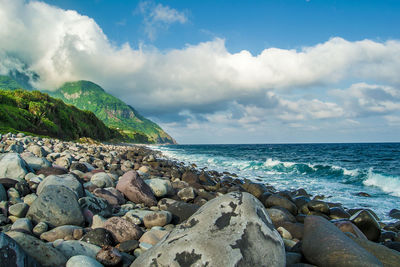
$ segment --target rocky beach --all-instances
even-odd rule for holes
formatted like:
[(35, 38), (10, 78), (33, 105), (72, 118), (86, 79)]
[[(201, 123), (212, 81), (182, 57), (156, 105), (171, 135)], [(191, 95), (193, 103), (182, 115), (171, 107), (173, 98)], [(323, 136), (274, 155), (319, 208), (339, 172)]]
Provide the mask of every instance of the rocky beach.
[(0, 266), (234, 266), (400, 266), (400, 210), (393, 209), (390, 213), (395, 222), (385, 223), (370, 209), (349, 209), (338, 203), (331, 203), (317, 196), (312, 196), (301, 188), (290, 191), (278, 191), (273, 186), (248, 180), (231, 173), (200, 169), (195, 166), (171, 160), (160, 153), (145, 146), (104, 144), (95, 142), (77, 143), (10, 133), (0, 136)]

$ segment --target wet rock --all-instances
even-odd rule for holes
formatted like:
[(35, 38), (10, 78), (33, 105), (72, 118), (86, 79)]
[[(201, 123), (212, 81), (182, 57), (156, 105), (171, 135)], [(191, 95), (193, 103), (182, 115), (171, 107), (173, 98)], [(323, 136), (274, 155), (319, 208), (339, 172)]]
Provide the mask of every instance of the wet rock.
[(53, 246), (69, 259), (70, 258), (74, 256), (80, 255), (84, 255), (92, 258), (96, 258), (97, 253), (99, 252), (101, 248), (95, 245), (87, 243), (82, 241), (74, 240), (70, 240), (64, 241), (60, 240), (60, 242), (55, 242), (54, 241)]
[(81, 266), (90, 267), (103, 267), (103, 265), (91, 257), (86, 256), (82, 255), (78, 255), (70, 258), (67, 262), (66, 267), (83, 267)]
[(150, 187), (139, 177), (135, 171), (129, 171), (122, 176), (119, 180), (116, 188), (120, 191), (131, 201), (135, 203), (142, 203), (148, 206), (155, 206), (157, 203), (153, 193)]
[(122, 260), (122, 254), (115, 248), (111, 246), (105, 246), (98, 252), (96, 256), (96, 260), (106, 266), (115, 266), (119, 264)]
[(381, 262), (374, 256), (359, 246), (331, 223), (322, 217), (316, 216), (306, 216), (305, 223), (304, 236), (302, 242), (302, 251), (307, 261), (318, 266), (382, 266)]
[(289, 212), (285, 209), (281, 208), (268, 208), (270, 209), (266, 209), (273, 223), (276, 228), (282, 225), (282, 223), (286, 222), (290, 222), (295, 223), (296, 221), (295, 217)]
[[(126, 241), (119, 243), (116, 247), (119, 251), (129, 253), (133, 252), (135, 249), (139, 247), (139, 241), (135, 240), (129, 240), (127, 241)], [(146, 232), (141, 238), (146, 234), (149, 232)]]
[(329, 214), (329, 205), (326, 203), (322, 201), (318, 200), (311, 200), (311, 201), (307, 203), (307, 206), (310, 211), (312, 211), (319, 212), (325, 214)]
[(153, 212), (144, 216), (143, 218), (143, 222), (146, 228), (151, 228), (155, 226), (161, 226), (161, 227), (170, 223), (172, 219), (172, 215), (170, 212), (166, 211), (161, 211), (159, 212)]
[(225, 195), (208, 202), (184, 223), (178, 226), (166, 237), (160, 242), (142, 254), (132, 263), (131, 267), (140, 266), (161, 265), (166, 263), (178, 266), (193, 266), (198, 265), (221, 266), (285, 266), (285, 253), (282, 239), (274, 228), (262, 204), (250, 194), (237, 192)]
[(27, 173), (32, 171), (28, 164), (23, 160), (19, 154), (15, 153), (7, 153), (0, 161), (0, 177), (5, 177), (20, 181), (24, 178)]
[(115, 241), (111, 233), (107, 230), (103, 228), (97, 228), (90, 231), (83, 236), (81, 240), (88, 243), (96, 245), (100, 247), (107, 246), (105, 245), (110, 245), (110, 246), (114, 245)]
[(41, 267), (36, 260), (30, 256), (18, 245), (16, 241), (15, 241), (4, 233), (0, 232), (0, 266), (6, 266), (37, 267)]
[(78, 229), (82, 229), (81, 227), (72, 225), (64, 225), (55, 228), (49, 231), (45, 232), (40, 235), (40, 239), (45, 240), (48, 242), (52, 242), (58, 239), (63, 239), (67, 237), (67, 238), (72, 239), (73, 237), (74, 230)]
[(353, 234), (357, 237), (364, 239), (367, 239), (367, 237), (362, 233), (360, 229), (351, 222), (349, 221), (339, 221), (334, 223), (341, 231), (345, 233), (348, 232)]
[(68, 188), (76, 194), (78, 198), (80, 198), (84, 196), (84, 190), (82, 184), (76, 179), (74, 175), (70, 174), (67, 174), (63, 175), (50, 175), (45, 178), (39, 185), (37, 189), (37, 193), (39, 196), (46, 187), (51, 185), (64, 186)]
[(389, 213), (389, 216), (392, 218), (396, 219), (400, 219), (400, 210), (396, 209), (392, 209)]
[(125, 241), (134, 239), (137, 240), (142, 236), (143, 232), (138, 226), (122, 218), (118, 217), (112, 217), (105, 222), (103, 226), (106, 229), (111, 232), (115, 240), (119, 242), (123, 242)]
[(393, 250), (400, 252), (400, 242), (393, 241), (395, 242), (390, 241), (388, 242), (384, 242), (383, 245)]
[(365, 235), (369, 240), (373, 241), (377, 241), (379, 238), (381, 231), (380, 226), (376, 219), (375, 218), (369, 211), (365, 210), (361, 210), (353, 215), (350, 219)]
[(258, 198), (260, 198), (263, 194), (264, 192), (268, 191), (268, 190), (264, 184), (256, 183), (250, 182), (252, 183), (247, 183), (243, 184), (243, 188), (248, 192), (254, 196)]
[(352, 216), (341, 207), (333, 207), (329, 209), (329, 217), (333, 219), (347, 219), (351, 217)]
[(102, 198), (108, 201), (109, 204), (114, 205), (122, 205), (126, 202), (122, 193), (116, 189), (112, 187), (109, 188), (96, 188), (93, 192), (94, 195), (98, 197)]
[(382, 245), (369, 241), (368, 240), (355, 237), (349, 236), (352, 240), (356, 242), (358, 245), (362, 247), (381, 261), (384, 266), (391, 266), (395, 267), (400, 265), (400, 252), (388, 248)]
[(8, 232), (7, 235), (16, 241), (21, 248), (31, 257), (35, 259), (40, 265), (45, 266), (62, 266), (66, 264), (67, 259), (61, 252), (54, 248), (53, 248), (42, 241), (28, 234), (20, 232), (12, 231), (14, 232)]
[(63, 186), (50, 185), (45, 187), (39, 196), (28, 210), (27, 217), (36, 223), (43, 221), (54, 227), (65, 225), (83, 225), (84, 219), (79, 205), (75, 193)]
[(177, 224), (181, 223), (194, 214), (200, 207), (200, 206), (193, 204), (188, 203), (165, 198), (166, 199), (161, 199), (158, 204), (158, 206), (161, 210), (165, 210), (170, 212), (173, 216), (172, 217), (172, 223)]
[(291, 201), (285, 197), (283, 197), (277, 194), (273, 194), (275, 195), (270, 195), (263, 203), (266, 208), (269, 208), (274, 206), (281, 207), (289, 211), (291, 214), (296, 215), (297, 213), (297, 208), (295, 204)]
[(172, 186), (170, 182), (170, 181), (164, 179), (156, 178), (152, 178), (154, 179), (150, 179), (144, 180), (144, 181), (151, 189), (153, 193), (156, 197), (162, 197), (166, 196), (172, 192)]

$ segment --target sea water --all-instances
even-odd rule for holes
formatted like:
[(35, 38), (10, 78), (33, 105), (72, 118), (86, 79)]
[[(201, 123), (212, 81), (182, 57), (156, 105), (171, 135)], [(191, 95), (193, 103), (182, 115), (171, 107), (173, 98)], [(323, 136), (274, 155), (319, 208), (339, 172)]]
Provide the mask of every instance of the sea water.
[[(237, 174), (240, 178), (247, 178), (259, 182), (272, 185), (279, 190), (292, 190), (303, 188), (312, 195), (325, 195), (325, 201), (342, 203), (346, 208), (372, 208), (383, 221), (392, 221), (388, 215), (389, 211), (394, 208), (400, 209), (400, 143), (358, 143), (356, 144), (263, 144), (241, 145), (180, 145), (152, 146), (152, 148), (160, 151), (167, 157), (190, 164), (194, 163), (200, 168), (206, 168), (210, 170), (225, 171)], [(358, 196), (360, 192), (368, 193), (370, 197)]]

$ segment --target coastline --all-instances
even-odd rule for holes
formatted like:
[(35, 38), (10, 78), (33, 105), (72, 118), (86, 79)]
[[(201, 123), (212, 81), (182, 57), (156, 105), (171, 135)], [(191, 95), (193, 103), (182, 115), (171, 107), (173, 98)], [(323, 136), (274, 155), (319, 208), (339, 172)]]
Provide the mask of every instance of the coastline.
[[(77, 266), (78, 255), (82, 255), (88, 266), (97, 266), (89, 259), (93, 259), (106, 266), (150, 266), (152, 262), (162, 265), (216, 265), (220, 264), (233, 266), (240, 261), (244, 265), (272, 266), (338, 265), (346, 266), (360, 264), (366, 261), (374, 265), (396, 266), (400, 259), (400, 221), (384, 225), (371, 209), (347, 209), (339, 203), (331, 203), (311, 196), (302, 188), (292, 191), (278, 191), (273, 187), (238, 177), (230, 173), (199, 169), (195, 166), (173, 161), (147, 146), (137, 145), (82, 144), (22, 135), (1, 135), (0, 152), (0, 185), (1, 215), (1, 231), (12, 239), (0, 233), (0, 245), (15, 252), (15, 260), (26, 259), (44, 266), (58, 265)], [(55, 190), (71, 195), (71, 201), (67, 203), (54, 194)], [(167, 255), (157, 256), (167, 249), (174, 251)], [(273, 264), (268, 264), (267, 257), (274, 255)], [(216, 254), (214, 245), (226, 253)], [(60, 211), (76, 210), (67, 216)], [(0, 253), (0, 259), (6, 261), (5, 255)]]

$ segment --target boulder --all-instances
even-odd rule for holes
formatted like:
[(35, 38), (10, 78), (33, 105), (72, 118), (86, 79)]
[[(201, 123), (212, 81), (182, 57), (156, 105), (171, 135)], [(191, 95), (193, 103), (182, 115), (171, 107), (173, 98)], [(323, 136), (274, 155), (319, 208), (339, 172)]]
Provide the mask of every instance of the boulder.
[(20, 181), (24, 178), (27, 173), (32, 172), (32, 171), (28, 164), (23, 160), (19, 154), (15, 153), (7, 153), (0, 161), (0, 177), (5, 177), (13, 179)]
[(392, 209), (389, 213), (388, 215), (392, 218), (395, 219), (400, 219), (400, 210), (396, 209)]
[(83, 266), (88, 267), (103, 267), (103, 265), (91, 257), (86, 256), (82, 255), (76, 255), (78, 256), (74, 256), (69, 259), (66, 264), (66, 267), (81, 267)]
[(350, 235), (348, 236), (359, 245), (380, 260), (385, 267), (394, 266), (392, 267), (399, 266), (400, 264), (400, 252), (394, 250), (386, 247), (382, 245), (369, 241), (368, 240), (355, 237), (354, 237)]
[(195, 213), (200, 207), (199, 205), (178, 201), (177, 201), (170, 199), (164, 198), (159, 201), (158, 205), (161, 210), (165, 210), (170, 212), (172, 215), (172, 223), (177, 224), (181, 223), (187, 219)]
[(111, 246), (104, 246), (97, 254), (95, 259), (106, 266), (115, 266), (119, 264), (122, 260), (122, 255), (119, 251), (119, 250)]
[(37, 171), (41, 169), (41, 168), (50, 167), (51, 165), (51, 164), (46, 158), (40, 157), (35, 156), (30, 153), (22, 153), (21, 156), (29, 166), (29, 167), (35, 171)]
[(154, 246), (155, 245), (165, 236), (169, 233), (168, 231), (155, 229), (152, 229), (143, 234), (139, 240), (139, 242), (141, 242), (149, 244)]
[(338, 221), (334, 223), (341, 231), (345, 233), (348, 232), (354, 234), (355, 236), (363, 239), (367, 239), (367, 237), (362, 233), (360, 229), (351, 222), (349, 221)]
[(152, 178), (154, 179), (148, 179), (143, 181), (151, 188), (151, 189), (153, 193), (156, 197), (164, 197), (169, 194), (170, 194), (172, 190), (172, 186), (169, 180), (157, 178)]
[(276, 194), (269, 196), (264, 202), (264, 204), (266, 208), (270, 208), (274, 206), (285, 208), (287, 210), (292, 214), (295, 215), (297, 215), (297, 208), (295, 204), (291, 201), (285, 197), (283, 197), (277, 194)]
[(177, 194), (179, 198), (183, 201), (188, 202), (194, 200), (196, 198), (196, 194), (193, 188), (194, 187), (186, 187), (180, 190), (179, 190)]
[(381, 266), (383, 265), (377, 258), (361, 247), (348, 237), (330, 222), (327, 220), (319, 216), (307, 216), (304, 225), (304, 236), (302, 242), (302, 251), (307, 261), (318, 266)]
[(63, 225), (84, 225), (84, 219), (75, 193), (66, 187), (54, 185), (50, 185), (45, 187), (38, 198), (37, 198), (29, 209), (26, 217), (30, 219), (35, 223), (42, 222), (48, 223), (51, 227), (55, 227)]
[(290, 222), (294, 223), (296, 222), (296, 218), (289, 212), (285, 209), (283, 208), (273, 207), (275, 208), (270, 208), (266, 209), (273, 223), (276, 228), (282, 225), (282, 223), (286, 222)]
[(22, 231), (26, 233), (31, 233), (33, 228), (32, 224), (30, 220), (26, 218), (20, 218), (15, 221), (11, 227), (11, 230), (14, 231)]
[(112, 178), (106, 173), (104, 172), (100, 172), (93, 175), (90, 180), (92, 183), (100, 188), (113, 187), (114, 185)]
[(35, 173), (38, 175), (42, 174), (46, 177), (50, 175), (60, 175), (67, 174), (68, 172), (66, 169), (58, 167), (44, 167), (46, 168), (42, 168)]
[(50, 185), (64, 186), (68, 188), (76, 194), (78, 198), (80, 198), (84, 196), (84, 190), (82, 184), (76, 179), (74, 175), (70, 174), (65, 174), (63, 175), (50, 175), (45, 178), (39, 185), (37, 189), (37, 194), (40, 195), (44, 188), (45, 188)]
[(125, 199), (122, 193), (116, 189), (112, 187), (108, 188), (96, 188), (93, 192), (94, 195), (98, 197), (102, 198), (108, 201), (109, 204), (114, 205), (121, 205), (125, 203)]
[(155, 226), (159, 226), (161, 227), (166, 225), (170, 223), (172, 219), (172, 215), (170, 212), (166, 211), (161, 211), (157, 212), (153, 212), (144, 216), (143, 218), (143, 222), (146, 228), (151, 228)]
[(40, 146), (38, 145), (32, 145), (28, 146), (26, 150), (34, 154), (35, 156), (40, 157), (46, 157), (48, 153)]
[(73, 236), (74, 231), (77, 229), (82, 229), (81, 227), (73, 225), (64, 225), (55, 228), (49, 231), (45, 232), (40, 235), (40, 239), (45, 240), (49, 242), (52, 242), (58, 239), (63, 239), (67, 237), (72, 238)]
[(125, 241), (134, 239), (137, 240), (142, 236), (143, 232), (138, 226), (122, 218), (118, 217), (112, 217), (105, 222), (103, 226), (105, 229), (111, 232), (115, 240), (119, 242), (123, 242)]
[(107, 230), (103, 228), (97, 228), (90, 231), (83, 236), (81, 240), (82, 241), (102, 247), (108, 245), (114, 245), (115, 241), (112, 235), (112, 233)]
[(38, 263), (34, 258), (30, 256), (19, 246), (17, 242), (4, 233), (0, 232), (0, 266), (7, 266), (30, 267), (41, 267)]
[(25, 217), (26, 214), (29, 208), (29, 206), (27, 204), (23, 203), (16, 203), (18, 204), (11, 205), (8, 210), (11, 215), (15, 216), (20, 218)]
[(148, 206), (155, 206), (157, 203), (153, 193), (150, 187), (139, 177), (135, 171), (129, 171), (122, 176), (119, 180), (116, 188), (120, 191), (131, 201), (135, 203), (142, 203)]
[(347, 219), (351, 217), (352, 216), (341, 207), (333, 207), (329, 209), (329, 217), (333, 219)]
[(377, 241), (379, 239), (381, 232), (380, 226), (378, 222), (372, 214), (367, 210), (360, 210), (352, 216), (350, 217), (350, 221), (352, 221), (365, 235), (368, 239), (369, 240), (373, 241)]
[(96, 254), (100, 251), (101, 248), (95, 245), (87, 243), (82, 241), (74, 240), (70, 240), (64, 241), (60, 240), (60, 242), (53, 242), (53, 246), (69, 259), (70, 258), (74, 256), (80, 255), (84, 255), (95, 259), (96, 258)]
[(20, 232), (13, 231), (6, 234), (16, 241), (28, 255), (36, 260), (40, 265), (45, 266), (62, 266), (66, 264), (67, 258), (61, 252), (54, 248), (48, 245), (42, 241), (28, 234)]
[(99, 215), (103, 217), (110, 217), (112, 213), (112, 206), (105, 199), (97, 197), (83, 197), (78, 200), (78, 202), (84, 215), (87, 222), (91, 223), (94, 215)]
[(214, 199), (204, 205), (184, 223), (176, 227), (171, 233), (150, 249), (143, 253), (132, 263), (131, 267), (140, 266), (162, 265), (183, 266), (285, 266), (285, 252), (283, 242), (279, 234), (274, 228), (264, 207), (256, 198), (247, 193), (234, 192)]

